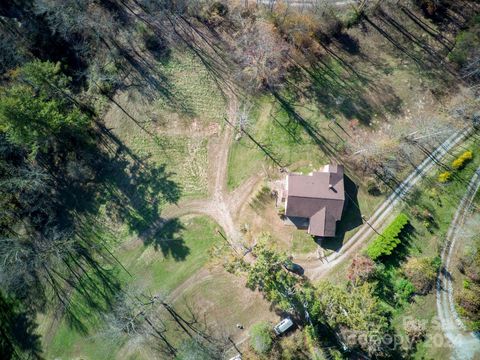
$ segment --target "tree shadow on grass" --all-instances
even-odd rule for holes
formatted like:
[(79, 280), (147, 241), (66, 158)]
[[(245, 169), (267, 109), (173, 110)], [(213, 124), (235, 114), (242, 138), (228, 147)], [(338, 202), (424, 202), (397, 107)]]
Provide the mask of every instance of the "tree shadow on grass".
[(103, 313), (111, 311), (116, 297), (122, 290), (122, 285), (120, 273), (121, 269), (113, 265), (107, 266), (94, 265), (91, 270), (81, 275), (77, 275), (76, 281), (72, 284), (73, 293), (67, 295), (63, 301), (65, 319), (70, 327), (74, 329), (79, 333), (83, 335), (87, 335), (93, 327), (97, 326)]
[(315, 241), (325, 249), (337, 251), (342, 247), (346, 232), (350, 231), (363, 224), (360, 208), (358, 201), (358, 186), (345, 174), (344, 179), (346, 206), (343, 212), (341, 220), (337, 222), (336, 235), (334, 238), (322, 238), (324, 239), (317, 238)]
[[(109, 310), (116, 295), (122, 290), (123, 280), (127, 271), (110, 250), (111, 245), (118, 241), (114, 230), (104, 223), (104, 214), (116, 224), (125, 224), (132, 233), (139, 234), (160, 219), (161, 208), (164, 204), (177, 202), (180, 196), (180, 189), (171, 178), (172, 174), (167, 172), (164, 165), (153, 164), (131, 152), (122, 142), (106, 129), (100, 128), (99, 132), (89, 139), (65, 138), (66, 145), (64, 151), (55, 155), (45, 154), (44, 163), (52, 164), (49, 172), (55, 175), (58, 191), (54, 194), (56, 231), (60, 234), (65, 234), (65, 240), (60, 239), (54, 234), (46, 240), (51, 247), (60, 252), (59, 259), (61, 269), (46, 267), (45, 274), (39, 271), (37, 288), (48, 284), (58, 304), (58, 316), (64, 316), (68, 324), (80, 333), (87, 334), (92, 327), (98, 325), (98, 315)], [(178, 260), (184, 259), (188, 252), (181, 239), (177, 237), (173, 243), (165, 240), (173, 238), (173, 234), (181, 229), (181, 224), (173, 222), (168, 224), (166, 233), (157, 237), (153, 244), (164, 252), (165, 256), (171, 256)], [(48, 296), (43, 288), (42, 292), (44, 299)]]
[(60, 192), (63, 217), (66, 226), (71, 221), (71, 213), (97, 215), (103, 206), (107, 216), (127, 225), (130, 231), (138, 234), (144, 231), (155, 222), (159, 220), (162, 206), (168, 203), (176, 203), (181, 195), (181, 189), (172, 179), (173, 173), (168, 172), (165, 165), (149, 162), (147, 158), (141, 158), (135, 154), (107, 129), (99, 126), (98, 140), (101, 146), (86, 143), (72, 144), (78, 148), (73, 159), (71, 155), (60, 168), (73, 168), (70, 172), (58, 172), (62, 188)]
[(181, 233), (185, 228), (179, 219), (175, 218), (165, 222), (154, 235), (143, 240), (146, 246), (151, 245), (153, 246), (155, 250), (160, 250), (166, 259), (167, 258), (171, 257), (176, 261), (183, 261), (190, 253), (190, 249), (185, 244), (185, 240), (181, 237)]
[(358, 39), (355, 38), (348, 34), (349, 33), (342, 32), (335, 37), (335, 39), (339, 44), (341, 48), (350, 54), (355, 55), (359, 54), (360, 52), (360, 47)]
[(5, 359), (25, 358), (32, 359), (41, 359), (42, 348), (40, 338), (36, 333), (37, 325), (34, 320), (34, 315), (23, 311), (19, 302), (15, 300), (5, 297), (1, 291), (0, 294), (0, 358)]
[(270, 89), (271, 93), (278, 102), (281, 107), (292, 121), (298, 124), (303, 128), (305, 132), (323, 152), (325, 154), (330, 157), (334, 158), (336, 151), (334, 147), (328, 139), (309, 121), (299, 114), (294, 105), (291, 101), (281, 94), (274, 89)]

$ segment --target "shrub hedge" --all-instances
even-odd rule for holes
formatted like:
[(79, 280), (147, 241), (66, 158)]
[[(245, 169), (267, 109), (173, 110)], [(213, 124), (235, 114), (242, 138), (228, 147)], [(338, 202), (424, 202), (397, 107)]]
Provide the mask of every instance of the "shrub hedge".
[(379, 236), (367, 247), (366, 252), (369, 257), (373, 260), (377, 260), (380, 256), (390, 255), (393, 251), (400, 243), (399, 235), (404, 228), (409, 222), (408, 216), (404, 213), (400, 213), (395, 219), (383, 232), (380, 236)]

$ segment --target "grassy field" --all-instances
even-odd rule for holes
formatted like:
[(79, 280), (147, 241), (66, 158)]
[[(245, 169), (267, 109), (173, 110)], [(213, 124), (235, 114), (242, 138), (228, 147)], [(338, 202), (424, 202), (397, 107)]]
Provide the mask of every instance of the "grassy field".
[[(124, 286), (132, 287), (150, 293), (167, 295), (170, 291), (183, 282), (207, 263), (210, 258), (209, 249), (222, 239), (216, 231), (218, 225), (208, 218), (204, 217), (185, 217), (175, 226), (176, 232), (166, 232), (171, 235), (170, 239), (161, 238), (161, 232), (155, 237), (159, 241), (168, 240), (171, 244), (168, 249), (159, 248), (155, 251), (155, 244), (146, 239), (147, 245), (138, 240), (131, 240), (119, 250), (115, 254), (132, 276), (127, 275), (124, 271), (118, 269), (119, 278)], [(69, 358), (82, 357), (88, 359), (115, 359), (119, 344), (114, 347), (102, 339), (99, 332), (102, 325), (100, 319), (93, 314), (88, 317), (97, 319), (89, 330), (88, 334), (84, 334), (71, 328), (66, 320), (62, 320), (55, 332), (50, 344), (45, 344), (47, 358)]]
[(298, 254), (305, 254), (314, 252), (318, 247), (317, 243), (313, 240), (312, 236), (308, 234), (305, 230), (298, 230), (294, 229), (292, 236), (292, 241), (291, 252)]
[[(262, 97), (254, 107), (249, 116), (250, 122), (246, 131), (262, 146), (263, 150), (245, 135), (233, 144), (229, 152), (228, 173), (228, 187), (231, 191), (255, 173), (257, 173), (263, 169), (272, 170), (278, 170), (279, 164), (293, 171), (299, 171), (308, 172), (327, 162), (327, 158), (316, 143), (305, 131), (301, 125), (297, 122), (271, 97)], [(305, 106), (302, 110), (302, 114), (312, 126), (316, 126), (321, 117), (313, 106)]]
[(132, 89), (116, 95), (115, 100), (122, 108), (113, 105), (104, 117), (105, 124), (134, 155), (145, 160), (148, 164), (156, 166), (165, 165), (165, 170), (179, 186), (182, 197), (200, 197), (206, 195), (207, 185), (208, 152), (207, 151), (208, 139), (220, 133), (225, 114), (226, 102), (222, 94), (199, 61), (186, 51), (181, 53), (174, 51), (169, 61), (165, 64), (157, 63), (158, 71), (164, 76), (169, 88), (169, 94), (164, 96), (157, 95), (153, 99)]
[[(206, 325), (211, 329), (213, 333), (222, 337), (229, 336), (235, 341), (241, 340), (247, 333), (250, 326), (259, 321), (265, 320), (273, 323), (278, 321), (279, 317), (271, 307), (270, 303), (264, 299), (261, 293), (248, 290), (245, 286), (245, 279), (236, 275), (225, 272), (221, 269), (215, 268), (207, 274), (204, 278), (200, 279), (189, 287), (175, 303), (179, 309), (186, 309), (188, 306), (194, 310), (197, 316), (203, 319)], [(242, 324), (245, 329), (241, 330), (236, 327), (236, 324)]]
[(184, 115), (185, 124), (190, 124), (191, 119), (198, 120), (207, 125), (211, 123), (222, 123), (226, 112), (226, 101), (222, 93), (218, 90), (217, 86), (208, 71), (198, 58), (192, 54), (185, 51), (179, 52), (173, 51), (170, 59), (166, 64), (158, 63), (158, 71), (162, 73), (170, 85), (171, 95), (176, 102), (169, 101), (169, 99), (164, 97), (157, 100), (154, 104), (155, 113), (164, 118), (159, 121), (165, 121), (165, 126), (169, 126), (170, 114), (179, 112)]

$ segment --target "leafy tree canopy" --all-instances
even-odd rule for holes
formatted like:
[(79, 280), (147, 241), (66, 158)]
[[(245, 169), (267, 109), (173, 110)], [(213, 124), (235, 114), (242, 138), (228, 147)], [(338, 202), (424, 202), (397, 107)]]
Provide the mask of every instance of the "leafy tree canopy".
[(89, 122), (88, 116), (82, 113), (70, 95), (70, 79), (61, 72), (60, 65), (49, 62), (42, 62), (37, 60), (26, 64), (12, 73), (12, 84), (0, 90), (0, 131), (5, 132), (10, 140), (14, 143), (23, 146), (34, 154), (39, 150), (46, 150), (55, 140), (59, 141), (69, 137), (84, 134)]
[(269, 235), (265, 235), (263, 239), (255, 246), (254, 253), (256, 257), (255, 263), (248, 268), (247, 286), (253, 290), (258, 289), (262, 291), (267, 299), (276, 304), (282, 309), (287, 310), (292, 307), (294, 300), (294, 292), (295, 286), (298, 282), (297, 277), (286, 271), (285, 266), (289, 261), (286, 255), (277, 252), (267, 244), (270, 239)]
[(388, 352), (383, 343), (378, 339), (391, 333), (390, 325), (387, 316), (387, 312), (378, 299), (373, 295), (374, 291), (373, 285), (369, 283), (364, 283), (350, 289), (334, 285), (328, 282), (321, 282), (317, 287), (315, 300), (311, 308), (311, 316), (318, 319), (322, 319), (331, 327), (341, 334), (345, 342), (351, 347), (359, 347), (371, 356), (380, 356)]
[(273, 342), (273, 337), (272, 328), (270, 324), (266, 322), (260, 322), (252, 326), (250, 333), (250, 342), (253, 348), (257, 353), (262, 354), (266, 354), (271, 350)]

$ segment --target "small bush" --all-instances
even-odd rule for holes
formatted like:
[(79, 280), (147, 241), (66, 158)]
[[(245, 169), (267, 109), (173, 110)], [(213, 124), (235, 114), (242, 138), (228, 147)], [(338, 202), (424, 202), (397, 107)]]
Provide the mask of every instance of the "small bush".
[(480, 41), (478, 34), (474, 31), (464, 31), (459, 34), (456, 38), (456, 43), (454, 48), (448, 56), (449, 60), (455, 63), (460, 66), (466, 65), (472, 52), (472, 49), (478, 48)]
[(423, 295), (428, 293), (432, 288), (434, 284), (436, 278), (437, 272), (441, 262), (438, 257), (432, 258), (425, 257), (421, 258), (410, 258), (404, 266), (404, 270), (405, 274), (414, 286), (416, 292)]
[(459, 306), (460, 314), (464, 316), (469, 320), (468, 325), (471, 330), (476, 331), (480, 330), (480, 286), (471, 283), (468, 289), (463, 288), (456, 296), (456, 301)]
[(346, 28), (350, 28), (355, 26), (359, 24), (361, 22), (363, 14), (357, 11), (352, 10), (347, 13), (343, 22), (343, 23)]
[(403, 304), (409, 302), (412, 296), (415, 292), (415, 288), (413, 284), (408, 280), (404, 278), (401, 278), (394, 283), (395, 298), (397, 302), (398, 303)]
[(370, 258), (360, 255), (356, 255), (353, 259), (351, 264), (349, 268), (348, 267), (347, 277), (352, 283), (357, 284), (363, 283), (371, 278), (375, 272), (375, 264)]
[(253, 349), (259, 354), (267, 354), (272, 349), (273, 341), (273, 335), (272, 328), (270, 324), (266, 322), (260, 322), (253, 325), (250, 331), (250, 343)]
[(409, 341), (414, 345), (425, 338), (426, 332), (426, 328), (424, 323), (419, 320), (415, 319), (407, 320), (404, 324), (404, 328), (405, 332), (408, 337)]
[(367, 191), (370, 195), (374, 196), (378, 196), (381, 195), (381, 191), (377, 183), (373, 179), (369, 179), (367, 183)]
[(321, 43), (325, 44), (329, 44), (332, 40), (334, 38), (340, 34), (343, 30), (344, 25), (341, 20), (334, 16), (326, 16), (322, 18), (322, 19), (320, 28), (315, 31), (315, 36), (317, 40)]
[(400, 243), (401, 240), (398, 237), (402, 231), (409, 222), (408, 216), (404, 213), (400, 213), (395, 219), (384, 231), (381, 235), (376, 238), (367, 248), (366, 253), (373, 261), (383, 256), (390, 255), (393, 251)]
[(469, 150), (467, 151), (466, 151), (456, 159), (452, 162), (452, 167), (456, 170), (460, 170), (464, 168), (466, 164), (472, 160), (473, 158), (473, 152)]
[(229, 12), (227, 5), (219, 1), (215, 1), (207, 8), (202, 10), (199, 19), (205, 23), (212, 26), (217, 26), (224, 22)]
[(434, 0), (415, 0), (415, 2), (426, 14), (430, 16), (434, 14), (437, 9), (438, 6), (436, 1)]
[(450, 171), (446, 171), (438, 175), (438, 181), (441, 183), (446, 183), (451, 180), (452, 174)]

